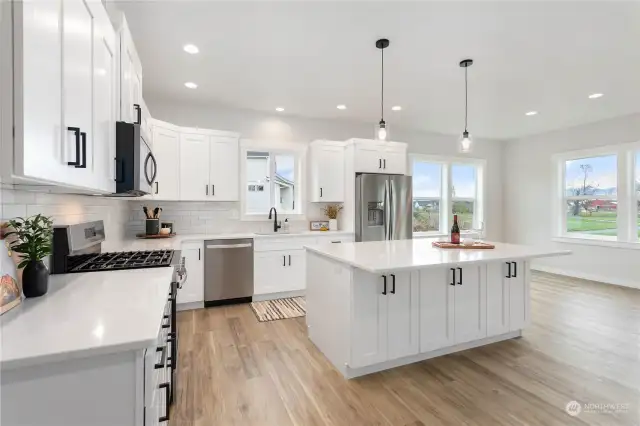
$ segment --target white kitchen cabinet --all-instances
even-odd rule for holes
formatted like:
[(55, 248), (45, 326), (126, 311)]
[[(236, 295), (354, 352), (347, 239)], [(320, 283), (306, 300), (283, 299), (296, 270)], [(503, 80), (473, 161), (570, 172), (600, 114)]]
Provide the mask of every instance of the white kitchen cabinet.
[(417, 354), (420, 348), (420, 336), (419, 327), (420, 323), (419, 292), (419, 271), (391, 274), (386, 277), (391, 287), (388, 290), (387, 301), (388, 305), (387, 309), (388, 347), (388, 359), (395, 359)]
[(420, 270), (420, 352), (426, 352), (454, 345), (454, 307), (455, 285), (452, 285), (452, 275), (447, 268)]
[(469, 266), (461, 268), (450, 268), (450, 272), (456, 282), (454, 300), (454, 328), (455, 344), (458, 344), (486, 337), (486, 316), (485, 312), (486, 306), (485, 281), (486, 275), (481, 274), (485, 268), (478, 266)]
[(185, 260), (185, 267), (187, 271), (187, 279), (183, 284), (182, 288), (177, 293), (177, 303), (182, 304), (200, 302), (204, 302), (204, 241), (198, 242), (186, 242), (182, 244), (181, 253)]
[(147, 138), (146, 142), (150, 145), (153, 146), (152, 133), (152, 117), (143, 98), (141, 101), (141, 126), (140, 124), (142, 134)]
[(154, 199), (167, 200), (179, 200), (179, 132), (154, 124), (153, 129), (153, 151), (157, 164), (157, 173), (155, 182), (155, 186), (152, 190), (152, 196)]
[(239, 136), (223, 136), (211, 135), (210, 140), (209, 169), (209, 181), (210, 187), (208, 200), (215, 201), (239, 201)]
[(399, 174), (403, 175), (407, 174), (407, 144), (398, 142), (389, 142), (358, 139), (354, 139), (350, 141), (355, 144), (354, 159), (355, 173)]
[(507, 262), (498, 262), (487, 265), (487, 336), (492, 336), (522, 329), (530, 323), (529, 286), (526, 277), (526, 266), (524, 261), (509, 261)]
[(351, 345), (349, 366), (356, 368), (379, 363), (387, 360), (388, 356), (387, 352), (388, 348), (387, 338), (388, 316), (387, 312), (388, 306), (388, 294), (384, 294), (384, 284), (381, 276), (364, 272), (356, 269), (352, 283), (351, 308)]
[(340, 142), (322, 141), (315, 141), (310, 144), (309, 152), (311, 177), (310, 175), (310, 201), (315, 202), (344, 202), (345, 198), (345, 148), (344, 143)]
[(120, 120), (131, 123), (135, 122), (139, 122), (138, 118), (141, 113), (140, 109), (142, 101), (142, 66), (126, 20), (123, 13), (120, 17), (120, 24), (118, 33), (120, 45), (120, 73), (119, 77), (120, 87), (120, 100), (119, 104), (120, 112)]
[(209, 197), (209, 158), (210, 144), (208, 136), (201, 134), (181, 134), (179, 145), (179, 162), (180, 184), (179, 196), (181, 200), (192, 201), (207, 200)]
[(304, 290), (305, 286), (305, 263), (304, 250), (281, 250), (279, 251), (256, 252), (254, 256), (254, 294), (260, 295), (264, 294), (297, 291)]
[(14, 86), (15, 137), (13, 143), (13, 165), (11, 174), (17, 178), (95, 191), (112, 192), (114, 188), (113, 154), (115, 150), (115, 117), (113, 110), (116, 87), (113, 64), (117, 57), (113, 30), (102, 3), (98, 1), (69, 0), (53, 1), (14, 2), (13, 34), (15, 47), (13, 60)]

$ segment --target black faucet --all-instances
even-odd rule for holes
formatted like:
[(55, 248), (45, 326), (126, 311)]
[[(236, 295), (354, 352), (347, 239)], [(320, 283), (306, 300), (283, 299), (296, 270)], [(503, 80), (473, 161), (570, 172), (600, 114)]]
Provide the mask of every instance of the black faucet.
[(282, 226), (278, 224), (277, 217), (277, 211), (275, 207), (272, 207), (269, 212), (269, 217), (267, 218), (271, 219), (272, 217), (272, 210), (274, 213), (274, 232), (278, 232), (278, 229), (282, 228), (280, 227)]

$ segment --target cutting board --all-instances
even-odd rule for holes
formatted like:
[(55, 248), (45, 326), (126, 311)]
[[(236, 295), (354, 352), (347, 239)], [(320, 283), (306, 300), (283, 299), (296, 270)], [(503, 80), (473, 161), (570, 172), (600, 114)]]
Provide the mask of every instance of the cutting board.
[(472, 245), (454, 244), (449, 242), (443, 241), (434, 241), (431, 245), (438, 248), (449, 249), (495, 249), (495, 245), (483, 242), (476, 242)]

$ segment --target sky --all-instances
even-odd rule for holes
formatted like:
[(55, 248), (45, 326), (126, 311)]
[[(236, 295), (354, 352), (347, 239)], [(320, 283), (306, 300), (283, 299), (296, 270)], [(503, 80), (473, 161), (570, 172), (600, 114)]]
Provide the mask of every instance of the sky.
[[(413, 163), (413, 193), (414, 197), (441, 197), (442, 165), (435, 163), (416, 162)], [(476, 181), (475, 176), (475, 166), (455, 164), (452, 167), (452, 182), (455, 189), (455, 197), (474, 198)]]
[(568, 192), (572, 188), (582, 188), (584, 176), (584, 172), (580, 168), (581, 165), (590, 165), (592, 170), (588, 172), (587, 179), (587, 185), (603, 190), (617, 187), (617, 159), (616, 155), (608, 155), (610, 156), (593, 157), (568, 161), (565, 163), (565, 187)]
[(294, 181), (294, 157), (290, 155), (275, 155), (276, 167), (276, 173), (281, 176), (291, 181)]

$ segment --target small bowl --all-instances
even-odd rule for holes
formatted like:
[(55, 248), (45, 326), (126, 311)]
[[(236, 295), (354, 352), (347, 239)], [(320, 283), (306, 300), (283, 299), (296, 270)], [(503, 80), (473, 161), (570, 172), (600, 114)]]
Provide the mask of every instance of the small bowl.
[(462, 245), (466, 246), (470, 246), (474, 244), (474, 239), (468, 238), (466, 238), (462, 240)]
[(170, 228), (161, 228), (159, 232), (162, 235), (166, 235), (170, 234), (171, 230)]

